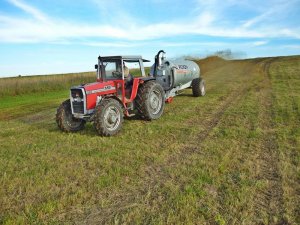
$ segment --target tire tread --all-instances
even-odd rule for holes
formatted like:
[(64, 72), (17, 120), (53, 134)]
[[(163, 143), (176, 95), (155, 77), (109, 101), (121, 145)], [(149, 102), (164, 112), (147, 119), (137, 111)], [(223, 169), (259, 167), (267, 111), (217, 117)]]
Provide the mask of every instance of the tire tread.
[(147, 120), (158, 119), (161, 115), (162, 114), (165, 102), (165, 100), (163, 96), (162, 103), (162, 111), (158, 117), (158, 118), (154, 117), (151, 114), (147, 108), (147, 103), (149, 100), (149, 92), (155, 87), (153, 86), (159, 85), (162, 93), (164, 97), (164, 93), (164, 92), (162, 88), (157, 82), (153, 81), (148, 81), (140, 86), (135, 100), (136, 106), (137, 109), (139, 114), (142, 118)]

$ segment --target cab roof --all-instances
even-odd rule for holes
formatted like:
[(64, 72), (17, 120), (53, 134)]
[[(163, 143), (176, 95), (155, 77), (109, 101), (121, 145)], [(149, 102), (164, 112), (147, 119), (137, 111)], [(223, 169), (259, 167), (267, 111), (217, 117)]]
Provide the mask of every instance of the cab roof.
[(150, 60), (143, 59), (142, 56), (103, 56), (105, 57), (99, 56), (98, 59), (102, 59), (106, 60), (111, 59), (123, 59), (124, 61), (131, 62), (135, 62), (141, 59), (144, 62), (150, 62)]

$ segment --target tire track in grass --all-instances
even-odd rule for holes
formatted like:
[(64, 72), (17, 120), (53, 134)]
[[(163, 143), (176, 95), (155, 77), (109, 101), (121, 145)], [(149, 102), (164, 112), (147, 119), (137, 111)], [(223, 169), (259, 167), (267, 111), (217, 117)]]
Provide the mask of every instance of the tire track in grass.
[[(99, 210), (99, 208), (88, 215), (83, 222), (86, 224), (97, 224), (111, 221), (118, 216), (123, 214), (136, 207), (150, 207), (155, 200), (160, 198), (159, 191), (164, 185), (165, 181), (172, 179), (174, 182), (174, 180), (167, 171), (167, 168), (175, 166), (182, 162), (187, 166), (191, 163), (194, 163), (184, 159), (189, 157), (193, 153), (201, 151), (201, 143), (205, 141), (215, 127), (218, 125), (227, 109), (240, 101), (254, 86), (250, 79), (244, 84), (224, 99), (221, 99), (222, 103), (208, 119), (204, 120), (197, 124), (197, 127), (204, 129), (202, 132), (193, 137), (181, 148), (177, 154), (171, 155), (162, 164), (153, 164), (153, 162), (149, 163), (149, 165), (145, 165), (145, 172), (147, 175), (140, 186), (133, 192), (135, 193), (114, 195), (112, 200), (113, 204), (108, 207), (104, 207)], [(183, 189), (186, 183), (180, 182), (180, 188)], [(256, 64), (247, 65), (255, 69)], [(195, 122), (189, 119), (185, 122), (187, 123)], [(243, 70), (247, 71), (248, 67)]]
[[(184, 155), (192, 154), (193, 152), (198, 151), (200, 147), (202, 142), (204, 142), (214, 128), (218, 125), (227, 109), (229, 108), (235, 103), (239, 102), (251, 89), (256, 87), (256, 86), (255, 82), (253, 85), (253, 81), (249, 79), (247, 83), (242, 85), (236, 90), (235, 90), (225, 99), (222, 98), (223, 101), (219, 108), (214, 112), (212, 117), (209, 119), (204, 121), (197, 126), (205, 129), (199, 133), (191, 140), (189, 140), (189, 142), (186, 148), (181, 149), (180, 153), (170, 157), (167, 162), (166, 164), (171, 163), (175, 160), (174, 156), (176, 156), (177, 160), (183, 156)], [(249, 71), (249, 69), (252, 69), (256, 67), (259, 62), (254, 63), (256, 64), (251, 64), (244, 68), (244, 71)], [(195, 125), (195, 121), (193, 120), (189, 120), (186, 122), (192, 125)]]
[(256, 166), (258, 175), (257, 180), (266, 183), (266, 188), (258, 191), (254, 197), (255, 215), (256, 218), (260, 224), (289, 224), (283, 217), (284, 211), (283, 190), (282, 187), (282, 180), (279, 168), (279, 154), (278, 145), (276, 139), (276, 134), (274, 131), (274, 124), (273, 120), (274, 116), (271, 93), (270, 68), (271, 64), (277, 59), (268, 59), (263, 62), (263, 69), (265, 89), (262, 93), (261, 102), (263, 109), (262, 117), (264, 122), (265, 123), (261, 125), (265, 133), (262, 142), (262, 148), (259, 149), (258, 156), (256, 160), (257, 164)]
[[(148, 192), (145, 192), (144, 195), (148, 195), (148, 201), (146, 205), (150, 205), (162, 196), (158, 194), (165, 184), (164, 183), (168, 181), (172, 181), (173, 183), (177, 183), (179, 190), (184, 191), (185, 186), (190, 182), (181, 180), (178, 182), (180, 178), (172, 177), (169, 175), (167, 168), (177, 167), (176, 166), (181, 163), (185, 167), (193, 166), (194, 162), (193, 160), (189, 160), (190, 156), (194, 154), (201, 154), (202, 144), (210, 135), (214, 128), (218, 126), (220, 122), (223, 118), (225, 112), (234, 104), (236, 104), (243, 99), (248, 92), (255, 86), (253, 85), (242, 88), (234, 94), (228, 97), (222, 105), (218, 109), (213, 115), (211, 119), (204, 121), (201, 125), (201, 127), (204, 127), (204, 131), (203, 131), (191, 139), (189, 141), (179, 152), (178, 154), (172, 155), (167, 159), (165, 163), (159, 166), (153, 166), (152, 170), (149, 171)], [(211, 216), (206, 220), (210, 224), (215, 224), (215, 212), (211, 212)], [(238, 218), (234, 218), (241, 223)], [(224, 211), (220, 204), (219, 206)], [(153, 180), (153, 175), (155, 177)]]
[[(218, 125), (220, 121), (223, 117), (223, 115), (227, 110), (228, 108), (232, 106), (233, 103), (236, 103), (242, 99), (253, 87), (253, 85), (249, 86), (242, 87), (227, 98), (219, 108), (213, 114), (212, 118), (204, 121), (202, 122), (204, 123), (198, 124), (205, 130), (200, 133), (197, 134), (193, 139), (189, 141), (188, 145), (184, 148), (181, 149), (180, 153), (172, 156), (168, 159), (166, 164), (169, 164), (181, 158), (185, 155), (191, 154), (199, 150), (201, 143), (205, 141), (210, 134), (213, 129)], [(194, 121), (187, 121), (191, 123)]]
[[(191, 154), (201, 149), (201, 143), (199, 146), (198, 142), (204, 142), (211, 132), (218, 124), (226, 110), (235, 102), (239, 100), (251, 88), (242, 88), (242, 89), (229, 96), (214, 113), (211, 119), (206, 120), (197, 126), (204, 127), (204, 132), (200, 133), (195, 137), (179, 151), (179, 153), (170, 156), (165, 163), (157, 165), (150, 164), (145, 166), (146, 168), (145, 174), (147, 174), (141, 187), (139, 187), (135, 193), (128, 194), (122, 194), (116, 195), (112, 201), (114, 204), (109, 207), (106, 207), (91, 213), (85, 218), (84, 223), (87, 224), (97, 224), (108, 223), (113, 220), (116, 216), (120, 215), (135, 207), (145, 207), (145, 205), (151, 206), (155, 199), (160, 198), (159, 191), (163, 186), (165, 181), (172, 179), (166, 169), (168, 167), (177, 165), (178, 163)], [(180, 189), (182, 189), (185, 184), (181, 182)], [(186, 161), (184, 165), (189, 165)]]

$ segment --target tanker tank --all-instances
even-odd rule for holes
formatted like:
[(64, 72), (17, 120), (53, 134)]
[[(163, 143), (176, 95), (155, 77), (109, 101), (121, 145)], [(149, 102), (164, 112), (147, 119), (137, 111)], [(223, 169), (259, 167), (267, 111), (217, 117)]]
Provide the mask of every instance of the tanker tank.
[[(158, 80), (163, 79), (169, 79), (170, 83), (170, 84), (169, 88), (173, 88), (186, 84), (190, 82), (194, 79), (200, 77), (200, 69), (198, 65), (194, 62), (190, 60), (183, 59), (171, 60), (165, 60), (163, 59), (160, 64), (160, 66), (157, 66), (156, 73), (156, 77)], [(155, 70), (155, 64), (153, 64), (151, 68), (150, 76), (154, 76)]]

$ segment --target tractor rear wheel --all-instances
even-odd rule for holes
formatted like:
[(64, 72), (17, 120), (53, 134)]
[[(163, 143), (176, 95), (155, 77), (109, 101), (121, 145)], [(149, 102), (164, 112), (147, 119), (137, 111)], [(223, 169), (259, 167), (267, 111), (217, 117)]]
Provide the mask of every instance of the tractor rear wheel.
[(96, 130), (99, 135), (104, 136), (111, 136), (117, 134), (121, 129), (123, 121), (123, 110), (121, 105), (116, 99), (110, 98), (108, 99), (104, 99), (100, 104), (96, 106), (95, 110), (94, 119), (94, 125)]
[(141, 85), (138, 91), (136, 99), (136, 103), (139, 114), (142, 118), (149, 120), (159, 119), (163, 112), (165, 104), (165, 94), (163, 89), (162, 86), (154, 81), (149, 81), (144, 84)]
[(203, 79), (199, 78), (196, 78), (192, 80), (192, 88), (193, 96), (195, 97), (204, 96), (206, 94), (205, 85), (205, 81)]
[(71, 105), (70, 100), (68, 99), (61, 104), (57, 110), (56, 117), (56, 122), (58, 126), (62, 131), (69, 132), (74, 132), (79, 131), (83, 129), (86, 122), (85, 120), (74, 118), (72, 114)]

